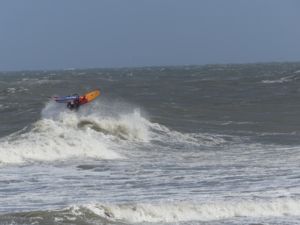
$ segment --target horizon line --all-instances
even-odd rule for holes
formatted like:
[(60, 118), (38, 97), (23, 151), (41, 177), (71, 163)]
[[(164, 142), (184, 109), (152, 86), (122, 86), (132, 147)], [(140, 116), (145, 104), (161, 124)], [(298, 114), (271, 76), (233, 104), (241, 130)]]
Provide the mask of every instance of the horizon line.
[(151, 68), (172, 67), (200, 67), (209, 66), (236, 65), (245, 65), (266, 64), (295, 64), (300, 63), (300, 59), (299, 61), (294, 61), (290, 60), (292, 61), (269, 61), (253, 62), (237, 63), (231, 62), (233, 63), (216, 63), (194, 64), (176, 64), (154, 65), (132, 66), (119, 66), (111, 67), (107, 66), (101, 67), (83, 67), (79, 68), (71, 67), (64, 68), (48, 69), (25, 69), (13, 70), (15, 69), (9, 70), (0, 70), (0, 73), (10, 73), (31, 72), (42, 72), (63, 71), (67, 71), (94, 70), (112, 70), (133, 69)]

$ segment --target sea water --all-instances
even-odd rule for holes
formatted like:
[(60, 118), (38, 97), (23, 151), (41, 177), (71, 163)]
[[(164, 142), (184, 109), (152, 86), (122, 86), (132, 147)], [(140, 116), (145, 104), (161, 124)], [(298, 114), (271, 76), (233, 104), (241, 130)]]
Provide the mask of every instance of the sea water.
[[(0, 224), (161, 224), (300, 224), (300, 63), (271, 63), (265, 64), (188, 66), (176, 67), (159, 67), (46, 71), (1, 72), (0, 80)], [(78, 111), (70, 111), (63, 105), (52, 101), (50, 97), (58, 95), (82, 94), (97, 88), (101, 89), (101, 96), (91, 103), (81, 106)]]

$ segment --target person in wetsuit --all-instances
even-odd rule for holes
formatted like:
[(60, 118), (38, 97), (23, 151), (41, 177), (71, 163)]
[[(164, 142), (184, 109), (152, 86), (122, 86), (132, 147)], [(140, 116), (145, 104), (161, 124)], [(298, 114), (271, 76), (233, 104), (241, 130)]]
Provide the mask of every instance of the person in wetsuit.
[(71, 110), (78, 110), (78, 109), (80, 105), (80, 100), (79, 100), (80, 98), (78, 94), (77, 94), (72, 95), (77, 97), (76, 98), (70, 102), (68, 102), (67, 107), (68, 108)]

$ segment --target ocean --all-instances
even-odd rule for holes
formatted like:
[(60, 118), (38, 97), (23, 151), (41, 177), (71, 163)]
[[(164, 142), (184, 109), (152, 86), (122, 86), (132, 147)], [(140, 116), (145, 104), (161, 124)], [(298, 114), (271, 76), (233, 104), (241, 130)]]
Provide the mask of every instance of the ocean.
[[(56, 71), (0, 72), (0, 224), (29, 225), (57, 225), (145, 224), (149, 225), (166, 224), (223, 225), (300, 224), (300, 63), (260, 63), (248, 64), (154, 67), (105, 69), (72, 69)], [(50, 97), (84, 93), (99, 88), (102, 95), (91, 103), (81, 106), (78, 111), (71, 111), (63, 104), (54, 102)]]

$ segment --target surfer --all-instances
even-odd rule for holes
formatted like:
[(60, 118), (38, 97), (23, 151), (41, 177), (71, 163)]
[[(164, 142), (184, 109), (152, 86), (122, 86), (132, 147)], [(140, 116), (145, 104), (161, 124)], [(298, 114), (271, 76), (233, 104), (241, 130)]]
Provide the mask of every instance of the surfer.
[(100, 91), (99, 90), (96, 90), (89, 92), (82, 96), (80, 96), (77, 94), (76, 94), (69, 96), (65, 96), (59, 97), (61, 96), (55, 96), (53, 97), (54, 101), (58, 102), (59, 103), (67, 103), (67, 108), (71, 110), (75, 110), (77, 111), (80, 106), (89, 102), (90, 102), (100, 95)]
[(71, 110), (76, 109), (74, 110), (78, 110), (78, 109), (80, 105), (80, 101), (79, 98), (80, 98), (78, 94), (76, 94), (72, 95), (77, 97), (73, 100), (67, 103), (67, 108), (69, 108)]

